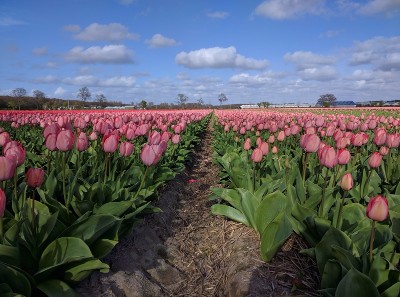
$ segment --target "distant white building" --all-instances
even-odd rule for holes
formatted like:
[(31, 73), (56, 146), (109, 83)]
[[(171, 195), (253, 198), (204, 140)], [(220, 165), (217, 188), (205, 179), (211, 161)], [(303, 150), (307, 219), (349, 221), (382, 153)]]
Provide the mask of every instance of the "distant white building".
[(243, 109), (255, 109), (260, 108), (259, 105), (255, 104), (243, 104), (245, 105), (241, 105), (240, 108)]

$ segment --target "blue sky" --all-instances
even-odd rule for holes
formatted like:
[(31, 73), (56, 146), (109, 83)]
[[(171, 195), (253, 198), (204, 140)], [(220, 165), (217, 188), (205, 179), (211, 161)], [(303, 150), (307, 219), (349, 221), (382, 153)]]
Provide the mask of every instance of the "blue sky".
[(198, 0), (0, 0), (0, 94), (9, 95), (14, 88), (25, 88), (30, 96), (34, 90), (40, 90), (50, 98), (76, 99), (79, 88), (88, 87), (94, 100), (97, 94), (104, 94), (108, 100), (130, 103), (145, 100), (157, 104), (163, 102), (176, 102), (178, 93), (189, 97), (189, 102), (196, 102), (201, 98), (205, 103), (218, 104), (218, 95), (223, 92), (229, 100), (225, 103), (255, 103), (266, 101), (273, 103), (315, 103), (321, 94), (332, 93), (339, 99), (359, 101), (400, 99), (400, 0), (325, 0), (238, 0), (232, 1)]

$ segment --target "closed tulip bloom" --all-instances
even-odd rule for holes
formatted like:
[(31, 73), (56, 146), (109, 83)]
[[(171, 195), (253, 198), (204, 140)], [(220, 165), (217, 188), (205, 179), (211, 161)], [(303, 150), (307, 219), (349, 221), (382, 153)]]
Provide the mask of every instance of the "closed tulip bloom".
[(84, 151), (88, 148), (89, 144), (88, 138), (86, 134), (87, 133), (81, 132), (80, 133), (76, 141), (76, 149), (79, 151)]
[(337, 157), (338, 163), (339, 165), (343, 165), (348, 164), (351, 158), (351, 156), (350, 152), (346, 149), (339, 149), (337, 153)]
[[(387, 135), (386, 141), (386, 145), (390, 148), (397, 148), (400, 144), (400, 138), (398, 134), (389, 134), (391, 135)], [(1, 133), (0, 135), (1, 137)]]
[(269, 151), (269, 144), (266, 142), (262, 142), (259, 147), (261, 150), (263, 154), (263, 155), (267, 155)]
[(180, 142), (181, 138), (179, 134), (176, 134), (172, 136), (171, 140), (173, 144), (178, 144)]
[(118, 135), (112, 132), (108, 133), (106, 133), (103, 137), (102, 145), (104, 152), (108, 153), (112, 153), (116, 151), (118, 147), (119, 138)]
[(369, 166), (372, 168), (378, 168), (381, 164), (382, 160), (382, 156), (379, 152), (376, 152), (372, 153), (368, 161)]
[(248, 150), (247, 151), (251, 149), (251, 142), (250, 138), (247, 138), (244, 143), (244, 147), (243, 145), (244, 150)]
[(68, 129), (64, 130), (63, 130), (58, 133), (56, 141), (56, 146), (59, 151), (67, 151), (71, 150), (74, 146), (74, 140), (75, 142), (74, 136), (72, 131)]
[(275, 139), (275, 136), (274, 135), (270, 135), (267, 141), (267, 142), (271, 144), (274, 143)]
[(347, 173), (343, 175), (340, 182), (340, 186), (343, 190), (348, 191), (352, 189), (353, 187), (353, 178), (351, 173)]
[(44, 181), (45, 172), (43, 169), (39, 168), (29, 168), (26, 174), (26, 180), (29, 187), (35, 188), (40, 187)]
[(142, 149), (140, 156), (141, 159), (144, 165), (149, 166), (156, 164), (157, 157), (155, 152), (152, 146), (147, 144), (145, 144)]
[(119, 151), (121, 156), (127, 157), (129, 156), (133, 153), (134, 149), (134, 145), (132, 143), (128, 142), (122, 142), (120, 145), (120, 149)]
[(0, 181), (2, 181), (10, 179), (14, 176), (16, 168), (16, 164), (15, 161), (4, 156), (0, 156)]
[(378, 195), (378, 196), (371, 198), (369, 202), (367, 207), (366, 212), (367, 217), (375, 221), (383, 221), (387, 219), (389, 212), (388, 202), (386, 198), (382, 195)]
[(158, 145), (160, 143), (161, 139), (161, 134), (157, 131), (152, 131), (149, 136), (148, 139), (149, 146), (150, 145), (154, 145), (152, 144)]
[(381, 146), (379, 150), (379, 153), (383, 156), (387, 155), (389, 152), (389, 148), (385, 146)]
[(14, 160), (14, 163), (15, 161), (17, 167), (21, 165), (25, 162), (26, 154), (25, 150), (22, 146), (18, 141), (9, 141), (3, 148), (3, 152), (4, 156), (10, 159)]
[(303, 134), (300, 139), (300, 146), (302, 147), (304, 151), (309, 153), (312, 152), (317, 152), (321, 142), (319, 137), (315, 134)]
[(279, 149), (278, 148), (277, 146), (273, 146), (271, 150), (272, 154), (277, 154)]
[(260, 150), (262, 149), (256, 148), (255, 148), (252, 153), (251, 158), (253, 162), (257, 163), (261, 162), (263, 155), (262, 151)]
[(45, 139), (45, 145), (48, 150), (53, 151), (57, 150), (56, 142), (57, 138), (57, 135), (55, 134), (48, 134), (46, 138)]
[(376, 130), (374, 134), (374, 138), (373, 140), (376, 145), (380, 146), (384, 144), (385, 144), (387, 136), (387, 135), (386, 131), (382, 128), (380, 128)]
[(0, 218), (3, 218), (4, 216), (4, 214), (6, 206), (6, 198), (5, 193), (0, 187)]
[(98, 136), (96, 132), (94, 131), (90, 133), (89, 138), (91, 141), (97, 140)]
[(0, 146), (4, 146), (6, 143), (10, 141), (10, 137), (8, 132), (4, 132), (0, 133)]
[(336, 164), (337, 166), (337, 156), (336, 152), (334, 148), (327, 145), (321, 150), (320, 155), (320, 161), (321, 165), (326, 166), (324, 167), (333, 168)]
[(171, 134), (167, 131), (164, 131), (161, 136), (161, 140), (167, 141), (171, 138)]
[(283, 131), (281, 131), (278, 133), (277, 140), (281, 142), (285, 140), (285, 132)]

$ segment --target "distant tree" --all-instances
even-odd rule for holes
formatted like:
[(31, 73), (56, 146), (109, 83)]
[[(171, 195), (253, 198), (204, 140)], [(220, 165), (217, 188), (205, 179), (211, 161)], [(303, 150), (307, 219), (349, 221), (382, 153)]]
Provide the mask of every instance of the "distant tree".
[(263, 102), (258, 103), (259, 106), (263, 108), (270, 108), (268, 107), (272, 104), (271, 103), (267, 101), (263, 101)]
[(200, 97), (197, 101), (197, 102), (199, 105), (203, 105), (204, 104), (204, 100)]
[(149, 110), (150, 109), (155, 109), (155, 106), (154, 102), (148, 102), (147, 106)]
[(139, 108), (142, 109), (146, 109), (147, 107), (147, 102), (145, 100), (141, 100), (139, 103)]
[(333, 103), (335, 103), (337, 99), (336, 98), (333, 94), (323, 94), (325, 95), (320, 95), (320, 97), (317, 102), (317, 105), (326, 107), (330, 107)]
[(105, 95), (101, 93), (96, 95), (96, 100), (98, 103), (102, 108), (106, 107), (107, 103), (107, 99)]
[(223, 93), (222, 93), (218, 96), (218, 100), (220, 103), (221, 106), (222, 104), (222, 103), (228, 100), (227, 96)]
[(88, 88), (88, 87), (85, 86), (80, 89), (79, 90), (77, 96), (80, 99), (84, 102), (85, 102), (89, 99), (91, 98), (91, 93)]
[(34, 90), (33, 93), (35, 100), (37, 109), (41, 109), (42, 106), (46, 97), (45, 93), (39, 90)]
[(17, 107), (17, 102), (15, 100), (11, 100), (7, 102), (8, 109), (9, 108), (13, 110), (15, 110), (18, 106)]
[(17, 89), (13, 89), (11, 93), (12, 96), (15, 97), (16, 104), (16, 108), (17, 106), (19, 110), (20, 108), (21, 110), (22, 98), (26, 96), (27, 92), (26, 89), (22, 88), (15, 88)]
[(178, 94), (177, 97), (177, 101), (179, 105), (184, 106), (184, 105), (189, 99), (190, 98), (183, 94)]

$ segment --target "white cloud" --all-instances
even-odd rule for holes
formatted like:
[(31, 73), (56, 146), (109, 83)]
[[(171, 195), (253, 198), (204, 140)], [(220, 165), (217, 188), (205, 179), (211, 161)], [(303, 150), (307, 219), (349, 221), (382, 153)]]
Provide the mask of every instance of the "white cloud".
[(91, 87), (133, 87), (136, 81), (136, 78), (132, 76), (118, 76), (106, 78), (98, 78), (92, 75), (81, 75), (77, 76), (64, 78), (62, 82), (69, 85), (74, 85), (81, 86), (83, 85)]
[(60, 81), (61, 80), (57, 77), (53, 75), (46, 75), (48, 76), (40, 77), (36, 78), (35, 81), (37, 83), (52, 83)]
[(12, 26), (21, 25), (25, 25), (26, 23), (22, 21), (9, 17), (0, 17), (0, 26)]
[(335, 58), (330, 56), (326, 56), (315, 54), (309, 51), (297, 51), (293, 53), (286, 53), (284, 56), (284, 60), (285, 60), (292, 63), (296, 65), (296, 68), (300, 70), (310, 68), (312, 68), (319, 65), (330, 65), (334, 63), (335, 62)]
[(377, 37), (360, 42), (356, 42), (353, 48), (351, 49), (352, 53), (349, 62), (349, 64), (353, 66), (362, 65), (371, 65), (373, 68), (381, 70), (400, 70), (400, 36), (396, 36), (391, 38), (381, 37)]
[(38, 48), (33, 49), (33, 51), (32, 51), (35, 56), (43, 56), (48, 54), (48, 51), (46, 47), (42, 47)]
[(235, 47), (232, 46), (227, 48), (216, 47), (210, 48), (203, 48), (198, 50), (187, 52), (181, 52), (176, 55), (175, 60), (176, 63), (184, 66), (190, 68), (232, 68), (255, 69), (262, 69), (266, 68), (268, 64), (267, 60), (258, 60), (250, 58), (247, 58), (237, 53)]
[(301, 16), (307, 14), (320, 14), (323, 12), (323, 8), (324, 0), (268, 0), (261, 3), (256, 9), (254, 14), (259, 15), (269, 18), (276, 19), (289, 19)]
[(82, 47), (75, 47), (70, 50), (65, 56), (66, 61), (91, 64), (90, 63), (115, 64), (124, 64), (133, 62), (133, 52), (123, 45), (108, 45), (103, 47), (95, 46), (85, 49)]
[(174, 46), (176, 43), (176, 41), (174, 39), (170, 38), (168, 38), (162, 35), (157, 33), (158, 34), (153, 35), (151, 39), (146, 40), (145, 43), (150, 46), (148, 47), (154, 48), (158, 48)]
[(273, 81), (277, 75), (272, 73), (273, 72), (264, 72), (264, 73), (253, 75), (246, 73), (235, 74), (229, 78), (229, 82), (237, 84), (250, 85), (263, 85), (269, 83)]
[(101, 86), (110, 87), (130, 87), (134, 86), (135, 82), (136, 82), (136, 78), (132, 76), (120, 76), (116, 77), (113, 77), (100, 81), (99, 85)]
[(64, 27), (63, 25), (63, 30), (69, 32), (79, 32), (81, 29), (79, 25), (65, 25)]
[(366, 3), (366, 4), (359, 7), (358, 12), (361, 14), (369, 15), (382, 13), (387, 14), (392, 14), (399, 11), (400, 9), (400, 1), (396, 0), (373, 0)]
[(315, 68), (317, 67), (311, 68), (307, 68), (300, 71), (298, 73), (304, 81), (305, 80), (328, 81), (338, 78), (337, 77), (337, 73), (335, 68), (331, 66), (321, 66), (323, 67)]
[(107, 25), (104, 25), (96, 23), (92, 23), (83, 30), (74, 36), (76, 39), (84, 41), (108, 41), (113, 42), (120, 41), (125, 39), (134, 40), (139, 40), (139, 35), (135, 33), (130, 33), (126, 27), (119, 23), (111, 23)]
[(54, 91), (54, 95), (57, 96), (61, 96), (65, 94), (66, 92), (66, 90), (61, 87), (59, 87)]
[(224, 19), (228, 17), (229, 15), (229, 13), (224, 11), (217, 11), (213, 12), (207, 13), (207, 16), (211, 18), (222, 19)]

